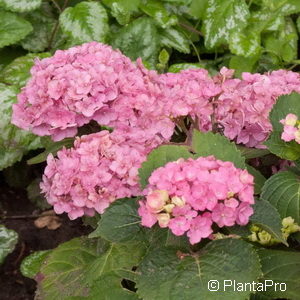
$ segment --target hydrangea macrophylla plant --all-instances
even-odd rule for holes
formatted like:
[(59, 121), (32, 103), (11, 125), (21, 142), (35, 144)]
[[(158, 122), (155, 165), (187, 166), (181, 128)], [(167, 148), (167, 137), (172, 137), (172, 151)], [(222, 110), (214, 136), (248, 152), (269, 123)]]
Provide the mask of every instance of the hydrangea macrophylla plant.
[(152, 227), (157, 221), (160, 227), (169, 227), (172, 232), (176, 235), (182, 235), (186, 233), (190, 240), (191, 244), (199, 243), (202, 238), (208, 238), (213, 232), (212, 225), (215, 223), (218, 227), (238, 225), (246, 225), (253, 212), (251, 204), (254, 204), (254, 185), (253, 176), (246, 171), (234, 167), (233, 163), (220, 161), (211, 156), (208, 157), (201, 157), (195, 160), (189, 159), (185, 161), (180, 159), (176, 162), (171, 162), (162, 167), (155, 170), (149, 179), (149, 184), (144, 191), (146, 197), (146, 201), (140, 201), (139, 213), (142, 218), (142, 225)]
[(251, 147), (262, 147), (262, 143), (267, 137), (272, 127), (268, 115), (278, 96), (299, 90), (300, 76), (296, 73), (280, 70), (265, 75), (244, 73), (242, 79), (232, 79), (233, 71), (223, 68), (217, 76), (211, 78), (206, 70), (200, 69), (185, 70), (175, 74), (171, 73), (161, 74), (145, 68), (140, 60), (135, 64), (128, 58), (109, 46), (94, 41), (63, 51), (59, 50), (52, 57), (37, 61), (31, 71), (32, 77), (19, 95), (18, 102), (13, 108), (13, 123), (40, 135), (51, 135), (54, 140), (58, 140), (75, 135), (78, 128), (92, 120), (113, 127), (113, 133), (104, 132), (78, 138), (72, 149), (59, 151), (57, 160), (50, 154), (42, 186), (48, 200), (58, 213), (67, 212), (72, 219), (96, 211), (100, 213), (113, 201), (119, 198), (139, 195), (141, 191), (138, 182), (137, 172), (149, 151), (164, 143), (169, 142), (174, 132), (175, 125), (188, 134), (183, 118), (189, 118), (192, 127), (205, 131), (214, 130), (220, 131), (230, 139)]
[[(171, 299), (196, 298), (209, 298), (205, 284), (219, 273), (221, 280), (238, 279), (254, 283), (274, 269), (274, 263), (268, 265), (273, 250), (253, 247), (248, 241), (259, 243), (265, 247), (280, 244), (288, 245), (287, 240), (291, 234), (299, 231), (300, 218), (298, 192), (300, 188), (297, 167), (293, 162), (279, 159), (287, 156), (284, 147), (288, 147), (287, 153), (300, 158), (299, 149), (293, 149), (280, 139), (281, 131), (280, 118), (284, 128), (283, 140), (290, 139), (290, 131), (298, 122), (296, 115), (286, 113), (290, 102), (282, 104), (287, 99), (300, 107), (299, 94), (279, 97), (300, 90), (300, 77), (297, 73), (281, 70), (265, 74), (243, 73), (241, 79), (233, 78), (233, 70), (222, 68), (217, 76), (210, 76), (205, 69), (190, 69), (179, 72), (162, 74), (145, 68), (140, 59), (135, 63), (108, 45), (92, 42), (63, 51), (57, 51), (53, 57), (37, 61), (31, 72), (32, 77), (22, 90), (13, 109), (13, 123), (38, 135), (49, 136), (55, 141), (75, 136), (73, 147), (60, 149), (56, 156), (49, 154), (41, 185), (42, 191), (57, 214), (67, 213), (70, 219), (101, 214), (101, 218), (91, 235), (73, 240), (48, 253), (40, 253), (47, 260), (40, 268), (39, 285), (51, 300), (61, 296), (57, 286), (68, 287), (62, 298), (77, 297), (98, 299), (99, 294), (110, 297), (110, 293), (121, 299), (137, 295), (143, 299), (161, 299), (161, 295), (170, 295)], [(275, 159), (268, 151), (277, 154), (276, 162), (266, 171), (276, 173), (267, 180), (260, 172), (262, 159)], [(137, 282), (133, 292), (122, 288), (123, 275)], [(275, 150), (263, 149), (275, 135)], [(170, 271), (175, 279), (171, 282), (165, 280)], [(63, 268), (70, 265), (75, 267), (76, 272), (70, 271)], [(247, 300), (251, 294), (247, 292), (240, 297)], [(295, 254), (282, 251), (281, 257)], [(281, 110), (274, 108), (278, 104), (285, 106)], [(232, 294), (223, 293), (228, 299), (232, 299)], [(251, 236), (251, 228), (256, 231)]]

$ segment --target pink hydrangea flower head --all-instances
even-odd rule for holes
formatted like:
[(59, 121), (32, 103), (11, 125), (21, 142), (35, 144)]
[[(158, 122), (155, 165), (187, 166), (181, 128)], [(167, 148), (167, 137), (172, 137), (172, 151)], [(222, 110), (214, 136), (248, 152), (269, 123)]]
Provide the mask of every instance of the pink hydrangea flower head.
[[(145, 149), (144, 145), (127, 139), (121, 132), (115, 131), (112, 134), (107, 131), (100, 131), (100, 132), (80, 137), (75, 140), (74, 147), (70, 149), (62, 149), (57, 154), (57, 158), (49, 155), (47, 161), (47, 166), (45, 170), (41, 187), (49, 203), (54, 206), (55, 211), (58, 213), (67, 212), (72, 219), (93, 212), (103, 213), (106, 208), (116, 199), (140, 195), (142, 192), (139, 185), (138, 178), (138, 170), (151, 148)], [(157, 212), (158, 205), (164, 205), (168, 196), (167, 191), (156, 191), (148, 198), (147, 209), (140, 209), (145, 212), (151, 207)], [(143, 223), (150, 225), (151, 213), (149, 213), (149, 219)]]
[[(253, 210), (251, 206), (254, 202), (254, 178), (245, 170), (238, 169), (230, 162), (226, 162), (218, 160), (212, 156), (195, 159), (179, 160), (175, 162), (169, 162), (164, 166), (153, 171), (149, 179), (149, 184), (143, 192), (146, 196), (146, 200), (141, 201), (143, 209), (138, 210), (142, 220), (142, 224), (147, 222), (149, 218), (149, 214), (156, 216), (160, 227), (167, 227), (176, 235), (180, 235), (187, 234), (192, 244), (199, 242), (203, 238), (209, 237), (213, 233), (212, 225), (215, 224), (219, 227), (228, 226), (232, 226), (236, 224), (245, 225), (249, 222), (249, 217), (253, 214)], [(163, 188), (167, 195), (161, 200), (161, 195), (154, 194), (154, 203), (153, 208), (148, 206), (148, 202), (153, 196), (153, 190), (155, 193), (159, 189)], [(194, 175), (196, 169), (197, 176)], [(146, 207), (147, 211), (143, 211)]]

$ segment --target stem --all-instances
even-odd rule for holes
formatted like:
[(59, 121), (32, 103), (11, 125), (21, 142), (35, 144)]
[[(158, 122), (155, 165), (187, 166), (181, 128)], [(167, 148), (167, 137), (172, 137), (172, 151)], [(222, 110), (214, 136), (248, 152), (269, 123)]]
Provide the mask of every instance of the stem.
[(177, 124), (188, 137), (189, 131), (186, 127), (182, 118), (178, 118), (176, 121)]
[(62, 9), (61, 8), (55, 0), (51, 0), (56, 8), (57, 8), (60, 13), (62, 12)]
[[(47, 48), (48, 51), (51, 50), (53, 41), (56, 35), (59, 28), (59, 17), (54, 27), (51, 34)], [(62, 8), (60, 8), (60, 13), (62, 13), (67, 6), (69, 0), (65, 0)], [(54, 3), (56, 2), (53, 0), (53, 4)]]
[(37, 215), (26, 215), (10, 216), (3, 216), (5, 215), (0, 216), (0, 219), (5, 219), (3, 220), (10, 219), (34, 219), (45, 216), (54, 216), (56, 215), (52, 212), (53, 213), (45, 213)]
[(213, 133), (217, 133), (219, 132), (218, 127), (218, 123), (216, 119), (216, 113), (215, 111), (217, 107), (217, 101), (220, 95), (220, 94), (212, 98), (212, 102), (213, 112), (211, 116), (212, 127), (212, 131)]
[(193, 27), (192, 27), (187, 24), (180, 22), (179, 21), (179, 25), (184, 28), (193, 33), (197, 34), (201, 36), (204, 36), (202, 32)]

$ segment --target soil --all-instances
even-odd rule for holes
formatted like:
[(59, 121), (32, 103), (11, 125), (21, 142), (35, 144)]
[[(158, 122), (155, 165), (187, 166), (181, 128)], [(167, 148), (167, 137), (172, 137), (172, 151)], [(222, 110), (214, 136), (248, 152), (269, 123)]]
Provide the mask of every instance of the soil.
[(19, 240), (13, 252), (7, 256), (4, 262), (0, 267), (0, 300), (30, 300), (34, 299), (36, 284), (34, 280), (22, 276), (19, 269), (21, 263), (24, 257), (37, 250), (45, 250), (55, 248), (60, 244), (73, 238), (79, 236), (89, 233), (91, 228), (83, 225), (81, 220), (70, 221), (66, 215), (59, 216), (63, 224), (57, 230), (50, 230), (46, 228), (40, 229), (34, 225), (35, 218), (29, 217), (42, 213), (27, 199), (26, 190), (11, 188), (6, 185), (0, 182), (0, 215), (7, 217), (0, 220), (7, 228), (15, 230), (19, 236)]

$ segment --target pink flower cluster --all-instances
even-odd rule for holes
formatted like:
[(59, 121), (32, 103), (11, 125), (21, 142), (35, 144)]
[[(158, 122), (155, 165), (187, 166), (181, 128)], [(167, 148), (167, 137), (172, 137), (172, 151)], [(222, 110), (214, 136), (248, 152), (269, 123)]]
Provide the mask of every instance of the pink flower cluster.
[(281, 122), (284, 126), (284, 128), (281, 137), (283, 141), (289, 142), (295, 140), (299, 145), (300, 143), (300, 123), (297, 116), (293, 114), (288, 114), (285, 119), (280, 120), (280, 124)]
[[(75, 135), (79, 127), (93, 119), (98, 121), (103, 125), (113, 125), (117, 122), (130, 120), (132, 111), (127, 109), (124, 105), (132, 95), (136, 96), (137, 93), (142, 93), (145, 88), (141, 71), (133, 64), (129, 58), (109, 46), (95, 42), (91, 42), (63, 51), (58, 49), (53, 57), (37, 60), (31, 71), (31, 78), (18, 96), (18, 103), (14, 105), (12, 122), (21, 128), (29, 130), (38, 135), (51, 135), (55, 141)], [(120, 101), (124, 103), (122, 113), (112, 108), (113, 103)]]
[(74, 219), (85, 215), (93, 215), (95, 211), (101, 214), (108, 207), (110, 203), (120, 198), (139, 195), (141, 192), (139, 186), (137, 173), (140, 166), (146, 157), (146, 153), (145, 148), (138, 143), (127, 139), (123, 136), (105, 131), (80, 137), (76, 139), (74, 148), (59, 150), (57, 160), (50, 154), (47, 160), (47, 166), (45, 170), (41, 187), (46, 196), (49, 203), (54, 206), (55, 212), (59, 214), (64, 212), (68, 213), (70, 219)]
[(146, 199), (141, 201), (138, 212), (142, 219), (142, 226), (151, 227), (158, 222), (159, 226), (163, 228), (168, 227), (174, 234), (179, 236), (186, 233), (191, 243), (194, 244), (200, 242), (202, 238), (208, 238), (213, 232), (212, 226), (214, 223), (220, 227), (227, 226), (232, 226), (235, 224), (246, 225), (253, 212), (251, 204), (254, 204), (254, 188), (253, 177), (245, 170), (238, 169), (230, 162), (224, 162), (216, 159), (212, 156), (207, 157), (201, 157), (195, 160), (191, 159), (185, 160), (181, 159), (176, 162), (172, 162), (168, 163), (163, 167), (156, 169), (151, 175), (149, 179), (149, 184), (144, 191)]
[(171, 73), (161, 74), (145, 69), (140, 60), (135, 64), (128, 58), (109, 46), (95, 42), (91, 42), (64, 51), (58, 50), (53, 57), (37, 60), (31, 71), (32, 76), (18, 97), (18, 103), (14, 105), (12, 122), (18, 126), (39, 135), (51, 135), (55, 141), (66, 137), (75, 136), (78, 128), (92, 120), (96, 121), (100, 124), (127, 131), (135, 129), (149, 137), (148, 142), (154, 146), (171, 138), (174, 128), (174, 119), (188, 115), (196, 121), (200, 130), (212, 130), (212, 114), (218, 125), (228, 138), (251, 147), (260, 147), (272, 128), (268, 116), (278, 96), (296, 91), (300, 92), (300, 74), (282, 70), (263, 75), (244, 73), (242, 79), (232, 79), (233, 71), (223, 68), (217, 76), (210, 78), (206, 70), (200, 69), (185, 70), (175, 74)]
[(285, 94), (288, 94), (294, 91), (300, 92), (300, 75), (294, 72), (283, 70), (278, 70), (268, 74), (257, 74), (243, 73), (242, 80), (238, 79), (225, 79), (222, 84), (222, 92), (219, 97), (216, 112), (216, 117), (217, 121), (223, 128), (225, 136), (232, 140), (250, 147), (261, 147), (261, 145), (267, 138), (272, 129), (271, 123), (269, 119), (269, 114), (278, 97)]

